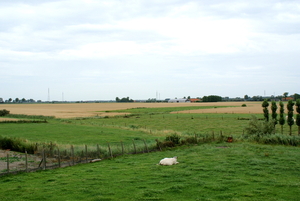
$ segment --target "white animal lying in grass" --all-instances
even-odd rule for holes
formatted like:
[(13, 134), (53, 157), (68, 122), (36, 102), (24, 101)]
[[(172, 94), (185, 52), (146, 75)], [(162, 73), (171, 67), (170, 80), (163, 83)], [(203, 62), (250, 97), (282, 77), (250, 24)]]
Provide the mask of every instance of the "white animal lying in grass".
[(180, 163), (178, 162), (177, 161), (177, 156), (176, 156), (172, 158), (165, 158), (161, 160), (160, 161), (158, 165), (174, 165)]

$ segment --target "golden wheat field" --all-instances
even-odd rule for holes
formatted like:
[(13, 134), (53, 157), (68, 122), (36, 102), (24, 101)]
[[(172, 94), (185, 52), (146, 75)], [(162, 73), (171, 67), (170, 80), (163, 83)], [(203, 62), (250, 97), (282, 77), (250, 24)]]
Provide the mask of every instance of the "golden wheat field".
[[(219, 102), (215, 103), (76, 103), (54, 104), (4, 104), (0, 105), (0, 110), (4, 109), (9, 110), (11, 114), (41, 115), (48, 116), (54, 116), (58, 118), (90, 117), (91, 116), (103, 116), (121, 114), (119, 113), (110, 112), (108, 113), (104, 111), (108, 111), (143, 107), (148, 108), (171, 107), (201, 106), (230, 106), (225, 108), (200, 109), (196, 110), (181, 111), (177, 113), (254, 113), (262, 113), (262, 108), (260, 102)], [(241, 107), (242, 104), (246, 104), (248, 107)]]

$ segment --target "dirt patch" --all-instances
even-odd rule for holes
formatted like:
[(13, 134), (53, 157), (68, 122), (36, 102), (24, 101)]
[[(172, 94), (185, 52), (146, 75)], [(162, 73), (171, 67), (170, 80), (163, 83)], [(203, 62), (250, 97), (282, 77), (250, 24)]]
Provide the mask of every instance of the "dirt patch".
[[(10, 172), (16, 171), (25, 170), (25, 163), (26, 159), (25, 154), (17, 152), (6, 150), (0, 150), (0, 172), (6, 172), (7, 170), (7, 154), (9, 154), (9, 159), (10, 163), (9, 164)], [(41, 161), (41, 157), (39, 157), (34, 155), (28, 154), (28, 168), (31, 169), (38, 168), (39, 164)]]

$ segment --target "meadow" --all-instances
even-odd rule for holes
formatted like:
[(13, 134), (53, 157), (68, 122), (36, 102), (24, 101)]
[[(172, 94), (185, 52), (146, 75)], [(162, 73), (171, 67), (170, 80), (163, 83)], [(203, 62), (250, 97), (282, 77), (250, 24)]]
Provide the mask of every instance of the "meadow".
[[(113, 145), (122, 142), (128, 146), (132, 144), (132, 140), (145, 140), (148, 144), (155, 143), (155, 139), (164, 140), (168, 135), (177, 134), (181, 136), (195, 136), (218, 135), (233, 136), (235, 142), (231, 143), (217, 141), (195, 145), (186, 145), (161, 151), (134, 155), (128, 154), (99, 162), (79, 165), (65, 168), (13, 175), (1, 176), (0, 182), (6, 186), (0, 189), (2, 200), (146, 200), (297, 200), (300, 194), (300, 166), (299, 147), (276, 145), (264, 145), (245, 141), (241, 138), (248, 123), (252, 115), (260, 117), (264, 115), (253, 111), (262, 111), (260, 104), (246, 108), (241, 108), (241, 102), (229, 105), (219, 104), (207, 105), (179, 105), (171, 104), (166, 107), (148, 107), (148, 105), (115, 106), (114, 110), (109, 108), (89, 110), (92, 116), (83, 115), (71, 118), (64, 118), (60, 117), (47, 119), (47, 123), (1, 123), (0, 136), (15, 137), (25, 139), (31, 142), (47, 143), (51, 142), (66, 147), (72, 145), (82, 146), (86, 144), (92, 146), (96, 144), (107, 146), (107, 141)], [(156, 165), (161, 158), (178, 156), (179, 165), (166, 167)], [(30, 116), (18, 116), (23, 119), (38, 118), (31, 113), (26, 113)], [(284, 125), (284, 135), (288, 135), (288, 126)], [(297, 129), (294, 125), (292, 133), (297, 134)], [(36, 111), (34, 115), (42, 115)], [(19, 115), (13, 115), (14, 119)], [(279, 125), (276, 131), (280, 131)], [(50, 113), (45, 114), (49, 117)]]

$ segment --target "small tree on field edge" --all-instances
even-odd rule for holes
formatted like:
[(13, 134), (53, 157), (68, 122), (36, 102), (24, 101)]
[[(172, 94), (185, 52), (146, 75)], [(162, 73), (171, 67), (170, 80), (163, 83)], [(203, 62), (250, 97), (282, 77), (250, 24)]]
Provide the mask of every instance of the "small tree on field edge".
[(271, 103), (272, 117), (272, 118), (274, 122), (274, 133), (275, 131), (275, 127), (278, 122), (277, 117), (277, 113), (276, 112), (278, 107), (277, 106), (275, 101), (272, 101)]
[(269, 113), (268, 108), (269, 104), (267, 100), (268, 99), (265, 99), (262, 104), (264, 115), (265, 120), (268, 121), (269, 121)]
[(280, 108), (280, 112), (279, 123), (281, 126), (281, 134), (283, 134), (283, 125), (285, 124), (284, 111), (284, 105), (282, 101), (280, 101), (279, 104)]
[(296, 120), (296, 124), (298, 127), (298, 135), (300, 135), (300, 99), (297, 99), (296, 104), (296, 110), (298, 114), (297, 113)]
[(293, 107), (295, 103), (291, 100), (289, 100), (287, 105), (288, 113), (287, 124), (289, 125), (290, 129), (290, 135), (292, 135), (292, 125), (294, 125), (293, 111), (294, 111)]

